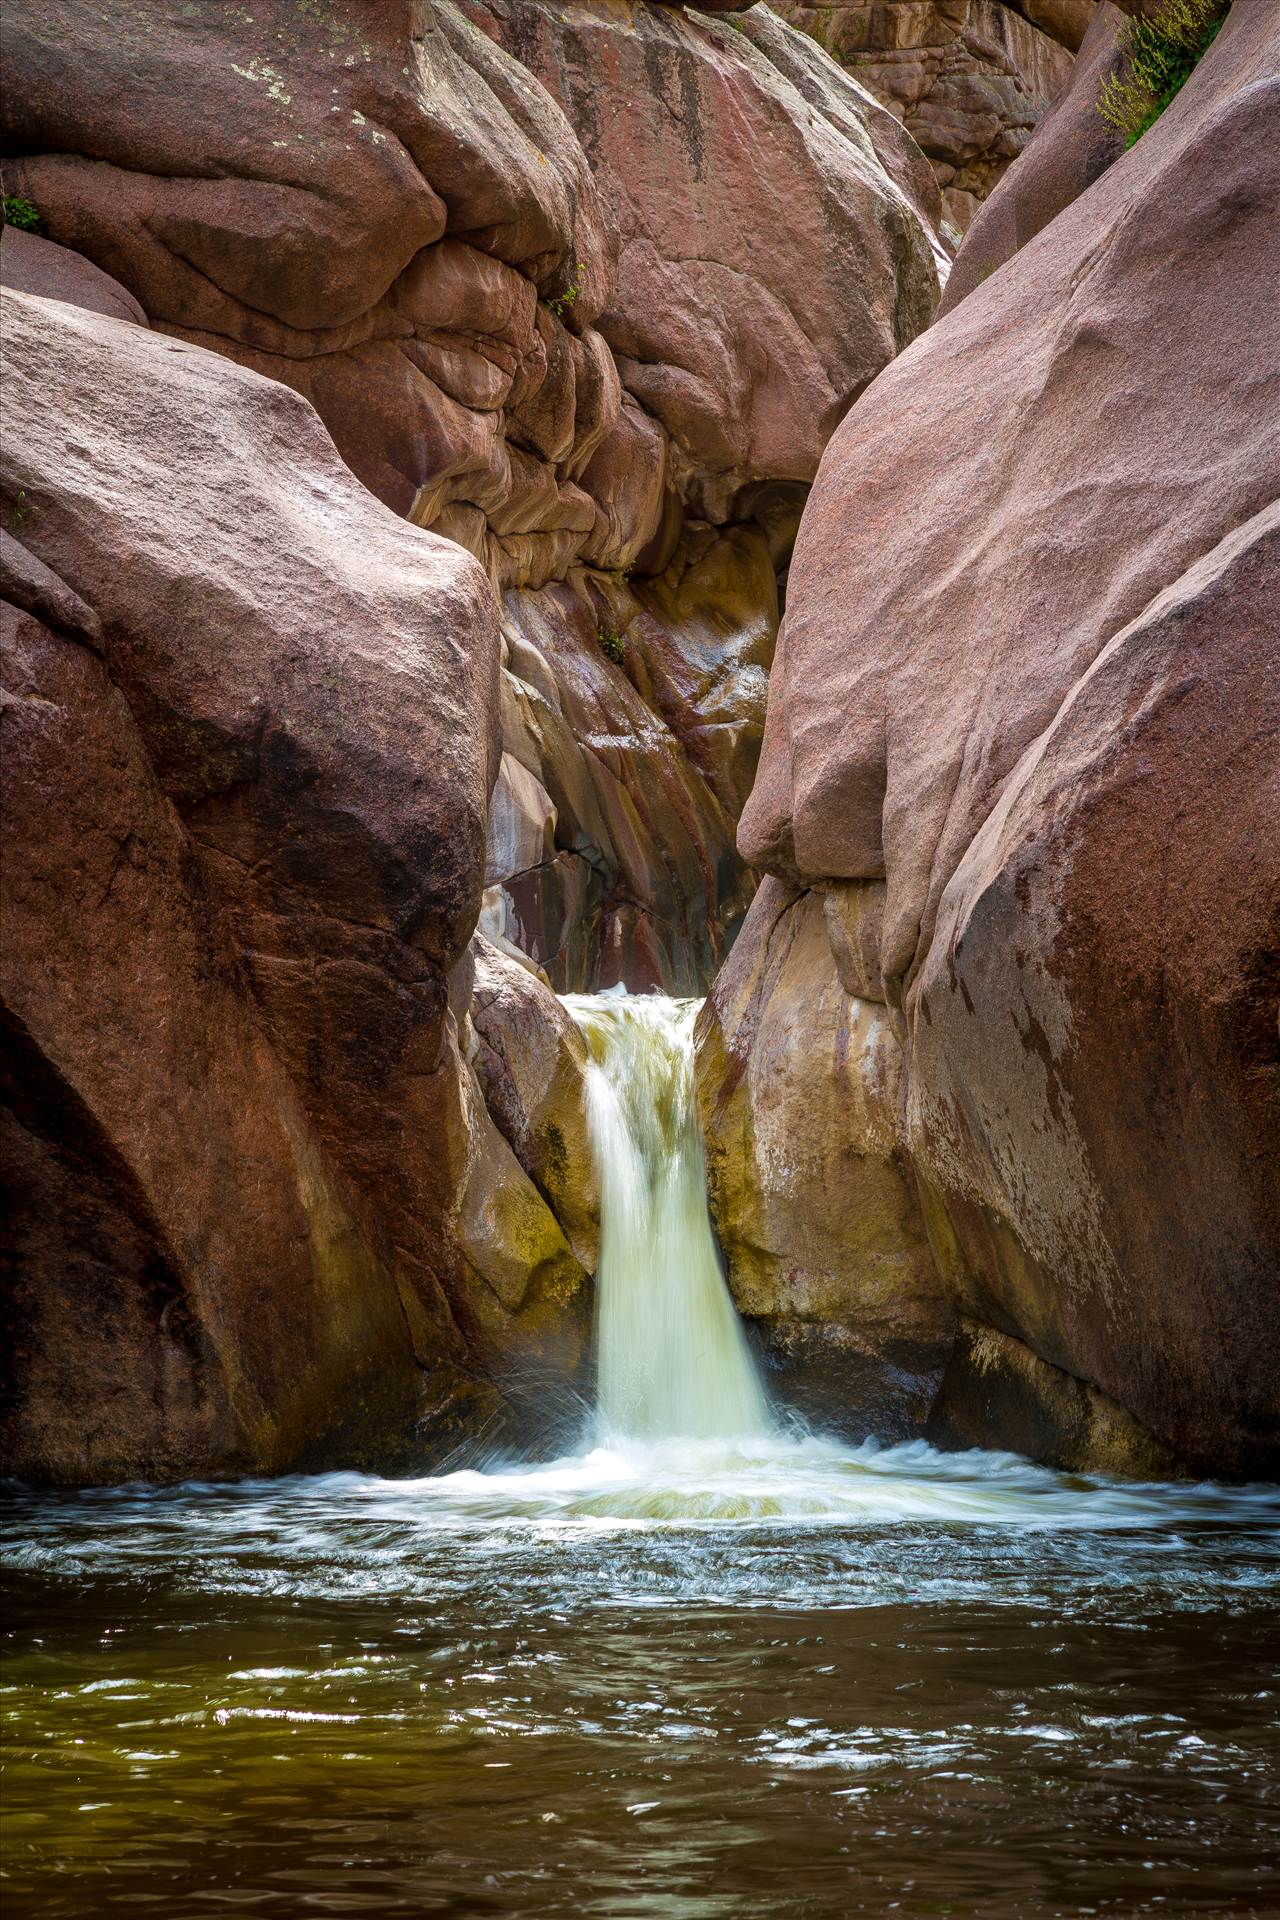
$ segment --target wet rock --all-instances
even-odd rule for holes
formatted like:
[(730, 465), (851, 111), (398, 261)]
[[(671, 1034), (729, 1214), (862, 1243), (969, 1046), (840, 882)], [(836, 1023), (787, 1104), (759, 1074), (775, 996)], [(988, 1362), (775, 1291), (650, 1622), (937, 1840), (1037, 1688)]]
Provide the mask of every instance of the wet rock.
[(559, 1000), (516, 961), (505, 957), (480, 935), (474, 939), (475, 979), (470, 1012), (475, 1041), (471, 1060), (491, 1115), (526, 1174), (542, 1194), (585, 1269), (594, 1272), (599, 1231), (599, 1183), (587, 1132), (586, 1097), (587, 1049), (578, 1028)]
[(926, 1427), (927, 1438), (947, 1451), (990, 1445), (992, 1435), (1001, 1435), (1001, 1447), (1068, 1472), (1099, 1472), (1146, 1480), (1168, 1479), (1179, 1474), (1179, 1459), (1120, 1407), (1089, 1384), (1049, 1364), (1018, 1339), (970, 1322), (957, 1339)]
[(707, 1148), (710, 1200), (734, 1298), (762, 1338), (773, 1386), (784, 1403), (854, 1438), (902, 1439), (919, 1431), (933, 1401), (956, 1330), (956, 1314), (935, 1267), (903, 1139), (901, 1104), (903, 1059), (883, 1006), (848, 995), (836, 975), (822, 896), (767, 880), (756, 896), (739, 941), (717, 980), (698, 1024), (698, 1090)]
[[(567, 1200), (570, 1220), (585, 1177), (555, 1159), (556, 1113), (550, 1087), (537, 1099), (532, 1086), (556, 1030), (543, 1006), (506, 1034), (500, 1074), (482, 1058), (466, 1062), (451, 1023), (447, 1039), (447, 1072), (442, 1082), (448, 1101), (438, 1118), (437, 1146), (452, 1174), (448, 1213), (463, 1269), (453, 1311), (473, 1364), (501, 1395), (495, 1415), (473, 1441), (554, 1444), (580, 1426), (589, 1369), (593, 1296), (588, 1277), (549, 1201), (554, 1194)], [(504, 1131), (522, 1094), (530, 1099), (532, 1126), (511, 1129), (543, 1185), (536, 1184)], [(593, 1245), (586, 1208), (578, 1218), (580, 1246)], [(506, 1010), (488, 1008), (495, 1028)], [(511, 962), (522, 982), (531, 977)], [(573, 1098), (563, 1083), (555, 1091)]]
[[(641, 597), (623, 582), (602, 587), (580, 573), (567, 585), (509, 594), (503, 610), (508, 662), (502, 677), (506, 750), (538, 784), (554, 813), (554, 853), (503, 877), (484, 926), (533, 958), (558, 989), (614, 984), (695, 992), (713, 972), (746, 908), (751, 888), (734, 851), (734, 816), (713, 788), (714, 761), (697, 764), (681, 738), (647, 703), (645, 666), (661, 646), (670, 660), (683, 636), (644, 611)], [(703, 676), (706, 704), (739, 672), (731, 656)], [(772, 623), (758, 616), (757, 636), (768, 648)]]

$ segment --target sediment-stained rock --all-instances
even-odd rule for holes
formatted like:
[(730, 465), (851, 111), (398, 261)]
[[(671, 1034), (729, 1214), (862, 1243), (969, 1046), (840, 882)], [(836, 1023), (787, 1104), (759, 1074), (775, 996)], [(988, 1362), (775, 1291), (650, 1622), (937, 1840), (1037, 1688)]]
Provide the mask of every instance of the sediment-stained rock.
[[(1280, 599), (1269, 510), (1280, 493), (1280, 392), (1267, 319), (1277, 268), (1274, 25), (1262, 0), (1236, 0), (1217, 41), (1151, 131), (876, 380), (829, 446), (796, 543), (760, 773), (739, 832), (743, 853), (796, 887), (882, 883), (880, 926), (831, 949), (878, 979), (906, 1057), (902, 1124), (940, 1269), (971, 1327), (992, 1329), (1103, 1396), (1149, 1434), (1155, 1452), (1197, 1471), (1274, 1474), (1280, 1433), (1280, 1092), (1276, 1035), (1279, 872), (1276, 684)], [(973, 1418), (966, 1437), (1003, 1444), (1000, 1428)]]
[(919, 1431), (934, 1399), (956, 1330), (955, 1310), (935, 1268), (901, 1132), (902, 1051), (882, 1004), (847, 991), (833, 970), (826, 911), (834, 902), (815, 891), (799, 893), (770, 878), (755, 896), (742, 936), (716, 982), (698, 1025), (699, 1096), (708, 1148), (708, 1189), (737, 1304), (759, 1334), (778, 1398), (829, 1429), (896, 1440)]
[(775, 11), (812, 38), (899, 117), (932, 164), (952, 233), (963, 233), (986, 198), (1020, 154), (1066, 82), (1095, 8), (1092, 0), (886, 0), (768, 0)]
[(559, 1000), (548, 994), (519, 962), (504, 956), (478, 934), (473, 943), (475, 976), (470, 1008), (470, 1058), (490, 1113), (528, 1178), (536, 1185), (588, 1273), (595, 1270), (599, 1234), (599, 1182), (588, 1135), (586, 1108), (587, 1048), (580, 1031)]
[(1177, 1478), (1185, 1463), (1122, 1408), (1094, 1386), (1044, 1360), (1022, 1341), (978, 1323), (963, 1326), (955, 1342), (925, 1428), (927, 1438), (947, 1451), (992, 1445), (998, 1435), (1000, 1447), (1068, 1472), (1105, 1473), (1146, 1480)]

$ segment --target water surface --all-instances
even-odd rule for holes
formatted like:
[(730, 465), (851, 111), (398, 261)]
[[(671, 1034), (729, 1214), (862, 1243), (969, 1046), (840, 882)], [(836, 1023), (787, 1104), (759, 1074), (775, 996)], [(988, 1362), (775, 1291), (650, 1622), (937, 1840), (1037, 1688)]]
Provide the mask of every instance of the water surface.
[(1275, 1914), (1279, 1680), (1277, 1490), (1115, 1486), (1053, 1474), (1004, 1455), (845, 1448), (784, 1434), (747, 1441), (604, 1447), (565, 1462), (400, 1482), (359, 1475), (6, 1499), (5, 1915), (584, 1915), (609, 1920), (840, 1920), (849, 1915)]

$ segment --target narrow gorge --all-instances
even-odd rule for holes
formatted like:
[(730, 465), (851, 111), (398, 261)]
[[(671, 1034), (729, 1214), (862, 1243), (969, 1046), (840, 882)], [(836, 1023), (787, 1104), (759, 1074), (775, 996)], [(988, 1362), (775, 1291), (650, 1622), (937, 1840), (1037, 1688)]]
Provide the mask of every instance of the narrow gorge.
[[(298, 1888), (349, 1911), (751, 1920), (754, 1915), (1262, 1913), (1280, 1438), (1280, 23), (1273, 0), (774, 0), (747, 8), (596, 0), (5, 0), (0, 469), (4, 851), (1, 908), (5, 1561), (16, 1583), (17, 1912), (288, 1910)], [(1197, 1664), (1192, 1627), (1221, 1641), (1186, 1782), (1104, 1720), (1109, 1689), (1150, 1686), (1124, 1727), (1184, 1718), (1121, 1654), (1144, 1631), (1175, 1678)], [(1080, 1852), (1059, 1891), (1046, 1878), (1042, 1803), (1017, 1798), (1035, 1728), (1062, 1718)], [(111, 1698), (67, 1706), (94, 1660), (158, 1731), (129, 1745)], [(202, 1813), (203, 1748), (244, 1724), (219, 1766), (244, 1815)], [(1146, 1823), (1173, 1905), (1150, 1904), (1124, 1821)], [(283, 1728), (302, 1731), (287, 1820), (266, 1810)], [(319, 1872), (301, 1833), (327, 1794), (343, 1867)], [(986, 1804), (1009, 1811), (1007, 1882), (977, 1837)], [(1217, 1880), (1199, 1882), (1191, 1829), (1218, 1820)], [(1090, 1797), (1110, 1766), (1134, 1769), (1133, 1806)], [(168, 1865), (157, 1839), (170, 1793), (189, 1816)], [(881, 1767), (895, 1797), (879, 1828), (861, 1794)], [(725, 1877), (696, 1849), (706, 1821), (724, 1823)], [(1231, 1673), (1260, 1673), (1232, 1733)], [(123, 1849), (114, 1892), (100, 1869), (104, 1831)], [(546, 1805), (526, 1754), (546, 1734)], [(1041, 1694), (1078, 1684), (1075, 1720)]]

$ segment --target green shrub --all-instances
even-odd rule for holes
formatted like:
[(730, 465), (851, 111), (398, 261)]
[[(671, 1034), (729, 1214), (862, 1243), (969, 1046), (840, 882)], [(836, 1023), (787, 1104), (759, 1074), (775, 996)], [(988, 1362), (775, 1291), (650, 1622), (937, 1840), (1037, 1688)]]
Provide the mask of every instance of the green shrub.
[(1100, 93), (1097, 112), (1123, 137), (1126, 148), (1132, 147), (1176, 96), (1215, 37), (1227, 12), (1228, 0), (1165, 0), (1151, 18), (1125, 17), (1116, 35), (1122, 61), (1117, 71), (1107, 76)]
[(39, 227), (40, 219), (36, 206), (29, 200), (19, 195), (4, 195), (2, 201), (3, 223), (25, 231), (34, 231)]
[(597, 629), (596, 636), (597, 644), (608, 659), (617, 664), (621, 665), (625, 659), (626, 645), (624, 637), (614, 629)]
[(582, 263), (578, 263), (575, 268), (575, 276), (560, 296), (550, 299), (546, 303), (552, 312), (561, 318), (573, 305), (581, 292), (581, 278), (583, 271)]

